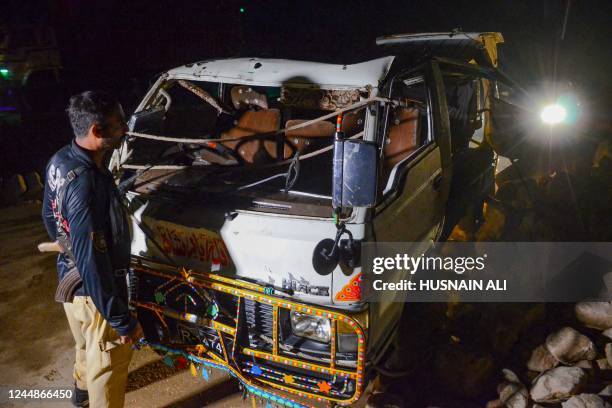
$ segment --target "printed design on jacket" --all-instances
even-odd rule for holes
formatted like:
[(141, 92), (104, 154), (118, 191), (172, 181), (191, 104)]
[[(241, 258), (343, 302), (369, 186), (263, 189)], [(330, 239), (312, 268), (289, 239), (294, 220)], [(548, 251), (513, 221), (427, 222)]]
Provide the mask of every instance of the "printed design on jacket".
[(59, 168), (56, 168), (54, 164), (51, 164), (49, 168), (47, 178), (50, 189), (54, 192), (65, 183), (65, 179), (61, 177), (61, 172)]
[(48, 171), (47, 178), (49, 186), (53, 193), (51, 200), (51, 208), (55, 220), (58, 233), (64, 232), (69, 235), (70, 231), (69, 225), (66, 219), (64, 219), (58, 206), (58, 196), (61, 190), (61, 188), (65, 183), (65, 178), (62, 178), (60, 168), (55, 166), (54, 164), (51, 164)]

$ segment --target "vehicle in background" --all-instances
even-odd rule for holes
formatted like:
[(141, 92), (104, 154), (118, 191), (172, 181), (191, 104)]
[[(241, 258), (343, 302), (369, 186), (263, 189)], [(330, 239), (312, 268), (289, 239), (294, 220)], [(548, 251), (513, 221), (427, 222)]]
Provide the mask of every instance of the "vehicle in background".
[(0, 27), (0, 126), (16, 126), (21, 123), (23, 115), (27, 115), (31, 112), (44, 111), (48, 105), (48, 98), (53, 96), (59, 85), (61, 68), (60, 56), (54, 31), (51, 27), (43, 25), (29, 25), (12, 27)]

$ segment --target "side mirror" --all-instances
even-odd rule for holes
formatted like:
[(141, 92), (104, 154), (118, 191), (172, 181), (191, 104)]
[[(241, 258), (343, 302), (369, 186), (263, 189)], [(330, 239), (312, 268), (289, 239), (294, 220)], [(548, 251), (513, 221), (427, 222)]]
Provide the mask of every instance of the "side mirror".
[(347, 208), (356, 207), (370, 207), (375, 206), (377, 190), (377, 171), (378, 151), (376, 143), (359, 140), (347, 140), (338, 137), (334, 142), (332, 197), (333, 208), (343, 207)]
[(131, 116), (128, 122), (128, 127), (131, 132), (157, 132), (161, 131), (164, 117), (166, 112), (163, 107), (156, 107), (135, 113)]

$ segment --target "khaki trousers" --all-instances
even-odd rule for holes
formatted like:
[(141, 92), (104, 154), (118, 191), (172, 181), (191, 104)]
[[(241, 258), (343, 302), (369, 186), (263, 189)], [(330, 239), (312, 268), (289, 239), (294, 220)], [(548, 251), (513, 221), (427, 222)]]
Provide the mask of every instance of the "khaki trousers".
[(73, 376), (79, 389), (88, 390), (90, 408), (108, 408), (123, 407), (129, 366), (133, 351), (130, 344), (123, 345), (119, 343), (119, 336), (116, 332), (97, 310), (90, 297), (86, 296), (75, 296), (72, 303), (63, 303), (70, 328), (75, 340), (76, 357)]

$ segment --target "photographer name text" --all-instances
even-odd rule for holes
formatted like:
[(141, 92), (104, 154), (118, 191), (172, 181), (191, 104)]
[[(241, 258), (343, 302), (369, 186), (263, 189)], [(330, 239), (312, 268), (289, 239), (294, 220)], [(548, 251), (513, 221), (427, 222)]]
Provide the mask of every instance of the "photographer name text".
[(381, 280), (373, 280), (372, 285), (373, 289), (377, 291), (467, 291), (507, 291), (507, 284), (506, 280), (460, 279), (455, 280), (451, 279), (441, 280), (423, 280), (417, 281), (401, 280), (397, 282), (385, 282)]

